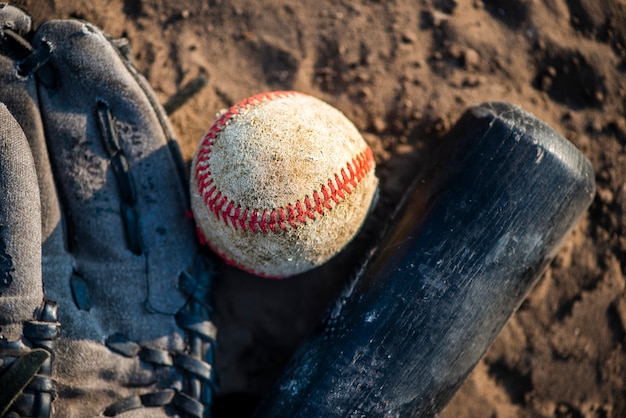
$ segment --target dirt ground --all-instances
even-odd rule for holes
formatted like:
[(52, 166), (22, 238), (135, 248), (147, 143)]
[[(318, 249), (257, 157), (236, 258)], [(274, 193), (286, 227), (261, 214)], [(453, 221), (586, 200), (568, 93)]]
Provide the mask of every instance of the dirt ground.
[[(384, 206), (391, 209), (410, 180), (413, 164), (446, 133), (467, 106), (490, 99), (514, 102), (541, 118), (574, 143), (594, 163), (598, 193), (591, 207), (551, 266), (441, 416), (446, 418), (521, 417), (622, 417), (626, 415), (626, 122), (626, 2), (622, 0), (318, 0), (314, 1), (130, 0), (23, 0), (37, 23), (50, 18), (76, 17), (93, 22), (114, 37), (128, 37), (136, 63), (164, 103), (199, 74), (206, 74), (209, 84), (171, 116), (185, 159), (190, 160), (197, 144), (218, 111), (250, 95), (269, 90), (295, 89), (322, 98), (344, 112), (358, 127), (375, 152)], [(350, 270), (358, 245), (324, 268), (288, 281), (272, 281), (254, 277), (224, 266), (215, 291), (219, 346), (216, 359), (222, 387), (218, 403), (219, 416), (247, 416)]]

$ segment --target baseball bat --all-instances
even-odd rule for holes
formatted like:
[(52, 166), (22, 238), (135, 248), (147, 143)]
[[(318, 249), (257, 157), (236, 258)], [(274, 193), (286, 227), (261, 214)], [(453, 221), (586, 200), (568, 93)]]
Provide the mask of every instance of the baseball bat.
[(417, 178), (399, 206), (393, 223), (368, 260), (333, 304), (322, 322), (303, 343), (255, 413), (256, 417), (427, 417), (439, 414), (493, 342), (505, 323), (518, 307), (556, 254), (568, 233), (591, 204), (595, 191), (594, 174), (590, 162), (568, 141), (536, 117), (508, 103), (488, 102), (468, 109), (445, 138), (432, 166)]

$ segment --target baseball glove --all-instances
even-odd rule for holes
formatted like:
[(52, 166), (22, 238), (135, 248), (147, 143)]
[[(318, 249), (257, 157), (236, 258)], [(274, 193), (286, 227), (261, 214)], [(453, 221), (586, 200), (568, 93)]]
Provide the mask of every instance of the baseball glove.
[(111, 39), (89, 23), (73, 20), (46, 21), (33, 33), (29, 16), (18, 8), (0, 2), (0, 103), (0, 177), (0, 416), (208, 416), (216, 385), (212, 361), (216, 336), (209, 305), (213, 265), (199, 249), (188, 207), (187, 183), (184, 166), (165, 113), (145, 79), (131, 65), (127, 43)]

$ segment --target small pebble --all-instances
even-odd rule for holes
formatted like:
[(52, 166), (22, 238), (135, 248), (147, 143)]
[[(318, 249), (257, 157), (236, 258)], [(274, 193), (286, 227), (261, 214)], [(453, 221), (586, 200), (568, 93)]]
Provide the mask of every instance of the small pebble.
[(462, 54), (464, 68), (467, 70), (470, 70), (478, 67), (480, 63), (480, 58), (479, 54), (473, 48), (468, 48), (463, 51), (463, 56)]

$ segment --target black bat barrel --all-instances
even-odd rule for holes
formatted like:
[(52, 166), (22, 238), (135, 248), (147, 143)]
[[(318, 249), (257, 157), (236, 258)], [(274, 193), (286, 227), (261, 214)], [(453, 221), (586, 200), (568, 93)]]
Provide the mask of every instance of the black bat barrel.
[(469, 108), (444, 140), (433, 167), (408, 191), (386, 236), (377, 247), (368, 263), (354, 279), (320, 326), (304, 342), (256, 412), (258, 417), (425, 417), (437, 415), (464, 381), (554, 257), (569, 232), (589, 206), (595, 191), (594, 174), (590, 163), (572, 144), (534, 116), (510, 104), (493, 102)]

